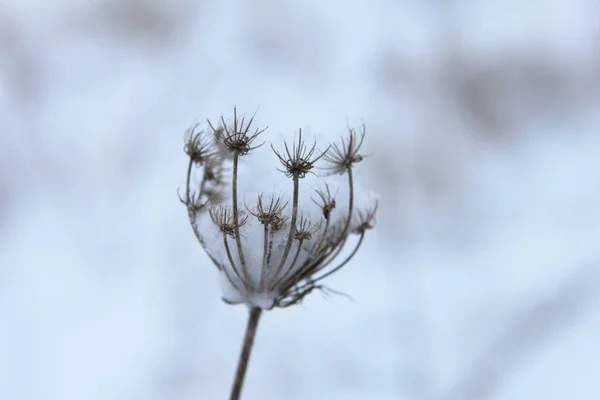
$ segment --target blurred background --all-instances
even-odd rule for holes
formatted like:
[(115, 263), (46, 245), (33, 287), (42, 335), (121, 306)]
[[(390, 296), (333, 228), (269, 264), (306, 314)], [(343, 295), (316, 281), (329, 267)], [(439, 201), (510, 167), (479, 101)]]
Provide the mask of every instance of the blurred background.
[(28, 400), (227, 399), (246, 320), (246, 308), (222, 304), (215, 270), (195, 240), (176, 192), (185, 181), (184, 130), (194, 123), (229, 115), (233, 107), (256, 115), (259, 125), (269, 125), (271, 134), (291, 135), (298, 127), (309, 127), (335, 141), (350, 126), (367, 125), (365, 152), (371, 154), (361, 166), (361, 179), (380, 195), (379, 222), (356, 259), (326, 283), (353, 298), (309, 296), (301, 306), (268, 312), (261, 321), (245, 387), (245, 399), (548, 399), (590, 399), (599, 396), (600, 346), (600, 6), (596, 0), (309, 1), (75, 0), (52, 1), (10, 0), (0, 2), (0, 398)]

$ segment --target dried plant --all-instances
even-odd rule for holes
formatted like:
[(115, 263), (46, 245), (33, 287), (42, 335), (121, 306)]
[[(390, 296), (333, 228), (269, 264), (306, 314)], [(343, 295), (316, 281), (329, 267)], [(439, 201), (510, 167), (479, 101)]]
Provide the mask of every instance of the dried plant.
[[(309, 144), (304, 140), (300, 129), (291, 145), (285, 143), (282, 151), (270, 145), (280, 163), (279, 171), (291, 180), (292, 201), (285, 201), (283, 194), (268, 197), (259, 192), (256, 204), (240, 208), (238, 183), (239, 175), (239, 159), (260, 147), (264, 142), (256, 144), (258, 138), (266, 129), (253, 128), (254, 115), (247, 122), (244, 117), (240, 118), (234, 108), (233, 122), (228, 123), (222, 116), (218, 127), (208, 121), (209, 132), (199, 130), (197, 125), (187, 131), (184, 150), (189, 159), (186, 177), (185, 197), (180, 200), (187, 206), (189, 220), (196, 237), (220, 273), (224, 283), (223, 300), (229, 304), (246, 304), (250, 310), (248, 326), (230, 399), (239, 398), (258, 322), (262, 311), (277, 307), (284, 308), (301, 302), (304, 297), (316, 289), (332, 293), (321, 283), (324, 279), (347, 264), (361, 247), (366, 231), (374, 226), (377, 203), (366, 209), (356, 209), (353, 168), (364, 158), (359, 153), (365, 134), (364, 125), (359, 135), (352, 129), (347, 137), (319, 152), (316, 143)], [(347, 179), (347, 208), (339, 211), (336, 199), (339, 189), (333, 194), (327, 182), (311, 199), (318, 208), (320, 216), (315, 221), (302, 205), (300, 196), (301, 182), (309, 173), (320, 180), (332, 175), (345, 175)], [(209, 218), (216, 230), (199, 229), (205, 215)], [(341, 255), (353, 233), (358, 236), (353, 248)], [(326, 172), (320, 176), (316, 172), (320, 169)], [(199, 182), (194, 182), (195, 175), (199, 175)], [(318, 161), (325, 164), (316, 168)], [(194, 175), (195, 168), (202, 172)]]

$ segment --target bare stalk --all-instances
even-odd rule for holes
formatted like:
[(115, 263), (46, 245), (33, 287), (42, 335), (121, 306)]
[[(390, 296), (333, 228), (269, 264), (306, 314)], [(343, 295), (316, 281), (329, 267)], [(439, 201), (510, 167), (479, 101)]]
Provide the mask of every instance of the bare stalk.
[(230, 397), (230, 400), (239, 400), (241, 393), (248, 364), (259, 320), (261, 315), (262, 309), (255, 307), (250, 309), (246, 332), (243, 342), (235, 377)]
[(341, 252), (346, 244), (348, 237), (350, 225), (352, 217), (354, 210), (354, 184), (353, 179), (352, 168), (348, 167), (346, 170), (348, 175), (349, 189), (349, 196), (348, 215), (346, 220), (344, 229), (342, 235), (339, 240), (339, 242), (335, 245), (337, 248), (334, 253), (330, 255), (328, 260), (323, 262), (323, 264), (317, 270), (321, 270), (330, 265)]
[(269, 290), (272, 290), (275, 285), (287, 259), (291, 249), (296, 229), (296, 222), (298, 213), (299, 191), (299, 178), (297, 175), (293, 175), (293, 186), (294, 184), (293, 194), (292, 215), (291, 219), (290, 228), (287, 241), (281, 261), (273, 277)]
[[(348, 263), (355, 255), (358, 251), (363, 241), (365, 234), (364, 232), (361, 232), (359, 240), (355, 247), (351, 253), (342, 263), (326, 273), (318, 277), (314, 278), (314, 282), (320, 281), (321, 280), (334, 273), (340, 269)], [(320, 272), (321, 269), (316, 270)]]
[[(198, 226), (196, 222), (196, 212), (192, 200), (192, 196), (190, 188), (193, 163), (193, 160), (190, 158), (187, 169), (186, 182), (186, 207), (188, 211), (188, 215), (192, 229), (198, 241), (215, 266), (220, 270), (223, 268), (211, 254), (207, 250), (205, 242), (199, 232)], [(199, 202), (202, 197), (203, 192), (205, 183), (205, 179), (203, 178), (201, 183), (200, 190), (198, 196)]]
[[(227, 237), (225, 233), (223, 233), (223, 241), (227, 256), (231, 266), (234, 272), (237, 277), (244, 285), (246, 292), (248, 292), (248, 289), (246, 281), (244, 280), (237, 269), (231, 254), (230, 248), (228, 244)], [(224, 270), (226, 272), (228, 279), (229, 277), (228, 273), (227, 275), (227, 270), (225, 267)], [(237, 285), (233, 285), (233, 286), (237, 288)], [(234, 283), (229, 279), (232, 284)]]
[(261, 270), (259, 285), (260, 290), (263, 290), (264, 286), (264, 281), (265, 273), (267, 269), (267, 264), (269, 244), (269, 226), (268, 224), (264, 224), (264, 238), (262, 267)]
[(280, 278), (276, 285), (278, 285), (285, 281), (285, 280), (291, 272), (293, 272), (295, 266), (299, 256), (300, 250), (301, 252), (301, 247), (304, 241), (303, 239), (300, 239), (298, 245), (295, 255), (288, 269)]
[(233, 213), (235, 234), (235, 238), (240, 259), (243, 274), (246, 282), (250, 283), (248, 272), (244, 256), (239, 229), (239, 218), (237, 186), (239, 153), (235, 153), (233, 161), (233, 176), (232, 189)]
[(192, 203), (190, 186), (192, 171), (193, 164), (193, 160), (194, 159), (190, 158), (187, 169), (186, 180), (186, 205), (188, 212), (188, 214), (193, 231), (197, 239), (201, 245), (205, 248), (203, 240), (198, 231), (196, 222), (195, 221), (195, 214), (194, 207)]

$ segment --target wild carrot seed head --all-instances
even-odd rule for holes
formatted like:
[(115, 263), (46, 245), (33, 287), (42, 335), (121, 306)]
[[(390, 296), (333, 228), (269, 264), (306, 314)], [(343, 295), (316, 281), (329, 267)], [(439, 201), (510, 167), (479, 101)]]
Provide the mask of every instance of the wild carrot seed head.
[[(286, 184), (289, 192), (266, 197), (261, 190), (251, 196), (257, 199), (253, 205), (246, 205), (244, 188), (248, 179), (254, 180), (253, 186), (269, 187), (267, 175), (255, 171), (251, 164), (267, 158), (267, 156), (239, 164), (239, 157), (247, 155), (262, 146), (255, 141), (266, 130), (253, 127), (255, 115), (248, 119), (239, 117), (234, 107), (232, 123), (227, 123), (223, 116), (218, 128), (207, 122), (214, 135), (199, 134), (193, 129), (186, 143), (185, 152), (189, 159), (189, 166), (198, 165), (203, 167), (202, 172), (188, 168), (185, 195), (182, 201), (187, 207), (191, 226), (198, 240), (219, 271), (223, 284), (223, 299), (229, 304), (245, 303), (250, 306), (266, 309), (291, 306), (316, 289), (325, 291), (322, 280), (345, 266), (358, 250), (368, 229), (373, 227), (377, 206), (369, 207), (357, 203), (357, 184), (351, 170), (363, 158), (359, 153), (364, 137), (364, 126), (360, 134), (351, 129), (349, 136), (321, 151), (317, 151), (317, 143), (306, 142), (300, 129), (291, 144), (285, 143), (281, 151), (270, 145), (280, 166), (272, 166), (294, 180)], [(320, 176), (313, 173), (321, 161), (329, 175)], [(307, 189), (313, 182), (318, 188), (312, 198)], [(310, 173), (311, 179), (305, 179)]]

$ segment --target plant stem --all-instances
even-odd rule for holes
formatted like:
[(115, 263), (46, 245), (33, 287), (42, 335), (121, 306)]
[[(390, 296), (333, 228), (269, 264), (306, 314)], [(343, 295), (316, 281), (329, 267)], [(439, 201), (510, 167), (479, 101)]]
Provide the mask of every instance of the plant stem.
[(261, 315), (262, 309), (255, 307), (250, 309), (246, 332), (242, 346), (234, 382), (231, 390), (230, 400), (239, 400), (248, 364), (258, 323)]

